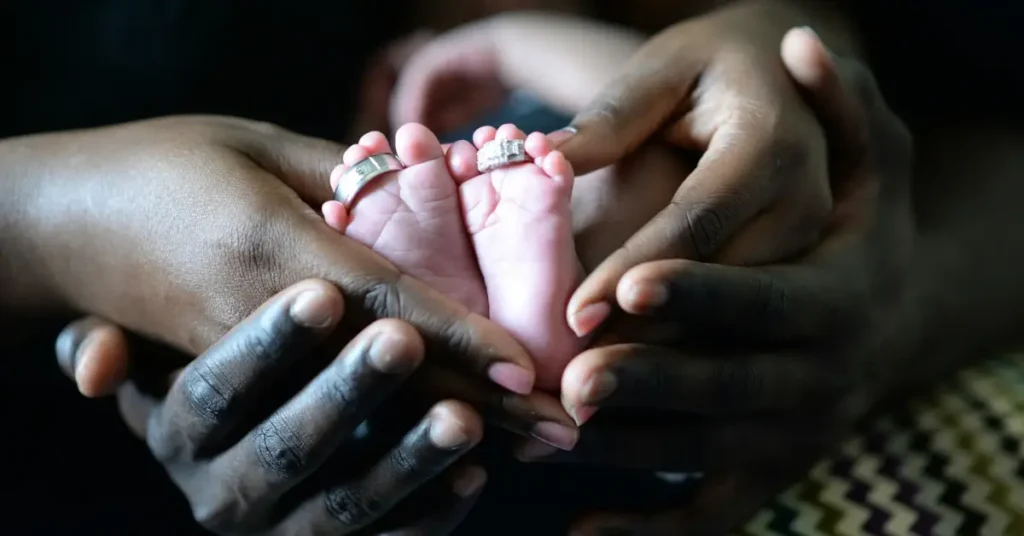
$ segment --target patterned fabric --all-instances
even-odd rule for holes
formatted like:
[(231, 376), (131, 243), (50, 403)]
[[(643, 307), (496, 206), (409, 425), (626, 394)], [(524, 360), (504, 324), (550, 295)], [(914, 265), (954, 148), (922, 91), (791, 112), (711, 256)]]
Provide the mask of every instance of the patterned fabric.
[(836, 456), (814, 467), (806, 481), (788, 490), (757, 515), (737, 534), (747, 536), (815, 536), (906, 535), (969, 536), (973, 535), (1014, 536), (1024, 535), (1024, 355), (995, 361), (964, 372), (944, 387), (871, 425), (861, 436), (849, 441)]

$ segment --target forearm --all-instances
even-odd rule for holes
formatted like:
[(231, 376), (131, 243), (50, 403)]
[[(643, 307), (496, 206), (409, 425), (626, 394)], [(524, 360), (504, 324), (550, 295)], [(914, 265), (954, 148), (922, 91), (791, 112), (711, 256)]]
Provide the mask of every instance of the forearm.
[(971, 128), (930, 136), (918, 136), (918, 163), (915, 199), (919, 234), (910, 282), (912, 291), (906, 329), (915, 333), (913, 344), (901, 359), (907, 360), (901, 368), (909, 373), (910, 383), (924, 382), (1005, 350), (1014, 349), (1024, 341), (1024, 217), (1024, 136), (1012, 130)]
[(48, 246), (40, 242), (38, 233), (40, 208), (38, 204), (38, 182), (46, 180), (44, 148), (46, 143), (42, 136), (0, 140), (0, 318), (40, 312), (53, 307), (55, 301), (47, 281), (46, 265), (42, 257)]

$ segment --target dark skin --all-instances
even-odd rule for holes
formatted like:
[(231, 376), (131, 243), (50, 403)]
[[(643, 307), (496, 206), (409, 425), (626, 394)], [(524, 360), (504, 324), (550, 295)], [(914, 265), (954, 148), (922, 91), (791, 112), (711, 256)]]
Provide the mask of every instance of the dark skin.
[[(785, 295), (797, 297), (796, 306), (783, 312), (771, 312), (771, 308), (764, 319), (771, 325), (780, 327), (779, 333), (791, 335), (792, 340), (800, 340), (799, 336), (815, 330), (803, 325), (806, 317), (816, 318), (820, 315), (810, 313), (816, 303), (820, 306), (823, 302), (821, 298), (825, 296), (836, 298), (840, 305), (833, 307), (838, 311), (827, 311), (838, 314), (843, 318), (860, 318), (875, 316), (864, 306), (864, 302), (871, 303), (869, 290), (877, 286), (870, 276), (864, 285), (855, 285), (856, 291), (849, 293), (836, 282), (848, 277), (859, 281), (867, 273), (874, 275), (879, 272), (891, 274), (899, 271), (900, 262), (870, 266), (859, 264), (857, 260), (863, 257), (862, 253), (868, 249), (885, 252), (884, 248), (867, 248), (869, 233), (854, 224), (842, 229), (846, 232), (833, 237), (840, 246), (844, 244), (855, 244), (847, 249), (837, 246), (835, 250), (817, 251), (809, 256), (804, 264), (806, 270), (781, 271), (781, 276), (774, 271), (764, 272), (739, 272), (723, 273), (712, 269), (702, 272), (707, 266), (685, 265), (682, 269), (677, 265), (653, 264), (641, 267), (651, 271), (645, 272), (637, 267), (637, 272), (649, 280), (668, 281), (671, 289), (683, 289), (688, 297), (692, 297), (695, 284), (701, 290), (697, 295), (723, 296), (730, 299), (723, 302), (713, 302), (717, 305), (709, 310), (713, 311), (718, 310), (722, 315), (712, 315), (711, 322), (720, 321), (722, 326), (730, 328), (735, 319), (727, 317), (725, 313), (766, 308), (761, 293), (752, 291), (750, 286), (743, 286), (745, 281), (768, 282), (772, 285), (779, 284), (786, 290)], [(676, 515), (664, 516), (655, 520), (663, 530), (679, 529), (681, 522), (687, 527), (702, 528), (713, 533), (725, 523), (735, 523), (743, 514), (779, 486), (782, 481), (793, 477), (790, 467), (785, 467), (775, 475), (765, 473), (764, 468), (773, 466), (770, 462), (778, 461), (774, 456), (781, 452), (790, 452), (784, 446), (780, 449), (778, 441), (759, 441), (765, 444), (764, 452), (744, 453), (747, 455), (728, 461), (729, 454), (737, 454), (737, 449), (718, 449), (727, 454), (720, 457), (720, 463), (708, 459), (706, 465), (726, 467), (730, 466), (742, 468), (729, 474), (714, 478), (703, 499), (697, 503), (701, 508)], [(900, 349), (891, 354), (896, 361), (908, 360), (907, 370), (915, 371), (921, 367), (913, 367), (913, 359), (920, 358), (921, 354), (914, 351), (904, 352), (908, 349), (916, 350), (918, 341), (927, 339), (920, 330), (929, 323), (926, 319), (934, 315), (945, 314), (944, 321), (955, 318), (958, 313), (947, 304), (957, 301), (948, 295), (949, 291), (945, 286), (938, 288), (953, 273), (963, 274), (964, 282), (969, 284), (967, 272), (972, 271), (976, 267), (945, 262), (941, 264), (951, 273), (944, 273), (942, 277), (933, 276), (929, 277), (923, 272), (935, 269), (935, 259), (945, 259), (940, 253), (957, 240), (964, 239), (959, 245), (979, 247), (979, 236), (968, 233), (968, 226), (963, 223), (954, 222), (955, 218), (949, 217), (946, 226), (938, 225), (933, 244), (938, 244), (930, 250), (931, 257), (925, 255), (910, 262), (912, 266), (922, 265), (920, 277), (913, 280), (927, 281), (931, 280), (935, 288), (905, 289), (895, 294), (901, 298), (894, 301), (899, 305), (892, 308), (897, 316), (901, 314), (905, 315), (907, 329), (900, 331), (911, 334), (907, 337), (899, 337), (895, 342), (886, 337), (880, 339), (891, 345), (886, 347)], [(813, 417), (802, 414), (788, 414), (783, 411), (782, 417), (774, 422), (766, 421), (757, 426), (735, 426), (729, 423), (722, 427), (721, 434), (680, 434), (681, 440), (698, 435), (722, 439), (727, 447), (729, 444), (740, 445), (759, 444), (749, 438), (769, 438), (773, 436), (795, 435), (802, 440), (806, 440), (807, 452), (815, 452), (831, 443), (831, 433), (822, 438), (815, 435), (793, 434), (793, 432), (810, 428), (807, 424), (816, 422)], [(985, 328), (980, 332), (987, 337), (963, 344), (972, 348), (988, 346), (1004, 340), (1010, 326), (1014, 325), (1011, 319), (1019, 316), (1001, 315), (1010, 311), (1016, 314), (1016, 304), (1021, 303), (1018, 296), (1007, 296), (1004, 289), (1000, 289), (984, 296), (973, 295), (969, 298), (971, 304), (988, 303), (982, 300), (987, 298), (1007, 305), (1006, 310), (1001, 310), (985, 319), (993, 321), (984, 324)], [(655, 457), (649, 450), (636, 450), (641, 448), (649, 449), (651, 443), (626, 437), (631, 440), (626, 442), (635, 448), (619, 447), (611, 442), (612, 435), (601, 441), (593, 442), (605, 446), (601, 449), (608, 461), (619, 463), (634, 463), (638, 455), (647, 456), (651, 459), (662, 461), (664, 467), (686, 467), (692, 465), (692, 458), (688, 457), (679, 462), (678, 453), (694, 452), (694, 448), (686, 451), (684, 443), (667, 442), (668, 445), (681, 445), (675, 454), (676, 458)], [(806, 380), (816, 378), (812, 373), (802, 378), (787, 378), (783, 375), (776, 377), (776, 381), (789, 382), (785, 383), (764, 382), (765, 389), (776, 389), (772, 392), (794, 393), (793, 397), (782, 401), (781, 407), (769, 408), (775, 410), (785, 410), (801, 401), (816, 400), (809, 395), (820, 396), (820, 393), (807, 393), (804, 389), (813, 389), (815, 382)], [(651, 306), (650, 301), (645, 305), (643, 300), (631, 304), (629, 299), (620, 298), (616, 291), (615, 299), (625, 311), (639, 315), (645, 315), (657, 317), (666, 326), (671, 327), (682, 320), (693, 321), (695, 313), (680, 309), (674, 309), (664, 306), (665, 310)], [(706, 402), (669, 399), (664, 397), (648, 397), (644, 400), (629, 396), (628, 388), (618, 392), (617, 402), (608, 402), (608, 406), (653, 406), (659, 408), (692, 409), (691, 403), (701, 408), (710, 407)], [(654, 367), (673, 378), (693, 379), (702, 377), (699, 369), (689, 372), (677, 372), (672, 376), (673, 369), (677, 367), (679, 359), (666, 358), (665, 350), (646, 349), (650, 359), (644, 359), (639, 355), (636, 361)], [(851, 176), (886, 176), (900, 173), (890, 168), (874, 169), (857, 158), (858, 151), (850, 151), (848, 159), (853, 162), (855, 171), (844, 171)], [(871, 222), (876, 214), (875, 207), (882, 205), (877, 203), (858, 203), (859, 196), (851, 194), (852, 197), (838, 197), (837, 206), (843, 206), (846, 201), (855, 211), (860, 211), (860, 217)], [(1008, 161), (1011, 148), (1020, 141), (998, 133), (992, 135), (991, 139), (1000, 140), (992, 146), (999, 147), (1005, 146), (1004, 152), (993, 155), (991, 147), (985, 148), (986, 157), (996, 156), (1003, 161)], [(942, 354), (948, 356), (941, 361), (945, 365), (941, 370), (958, 366), (964, 362), (965, 348), (956, 345), (953, 350), (948, 350)], [(1005, 191), (1005, 185), (984, 185), (992, 193), (986, 194), (984, 201), (1012, 199), (1017, 192)], [(736, 390), (736, 385), (728, 382), (711, 383), (713, 385), (720, 385), (727, 396), (717, 395), (712, 391), (709, 396), (714, 400), (734, 400), (736, 393), (747, 394), (748, 390)], [(886, 355), (880, 352), (871, 353), (863, 350), (862, 346), (857, 345), (853, 348), (861, 350), (861, 356), (852, 356), (856, 351), (847, 350), (851, 355), (837, 357), (835, 361), (841, 363), (856, 363), (858, 369), (864, 368), (871, 370), (878, 367), (862, 367), (864, 362), (857, 363), (857, 357), (868, 355)], [(716, 410), (730, 416), (737, 416), (749, 411), (751, 406), (756, 406), (758, 400), (777, 400), (769, 396), (755, 396), (753, 402), (748, 402), (749, 406), (729, 407)], [(658, 338), (658, 333), (645, 338), (638, 338), (637, 343), (661, 343), (669, 351), (667, 355), (678, 354), (677, 342)], [(762, 382), (753, 380), (761, 377), (740, 366), (733, 373), (721, 375), (725, 378), (752, 378), (751, 382), (741, 382), (741, 387), (748, 384), (761, 385)], [(780, 334), (752, 333), (751, 338), (755, 344), (763, 344), (769, 348), (781, 342), (775, 339)], [(987, 206), (977, 209), (979, 220), (973, 220), (970, 229), (978, 228), (977, 221), (991, 221), (993, 225), (1003, 224), (1003, 228), (1013, 228), (1008, 222), (992, 220), (993, 216), (989, 213), (981, 214)], [(855, 334), (837, 334), (837, 341), (846, 337), (865, 338), (872, 342), (871, 349), (878, 340), (877, 334), (867, 330), (859, 331)], [(914, 375), (894, 372), (885, 367), (886, 371), (885, 377), (890, 379), (893, 383), (902, 382), (909, 384), (917, 383), (909, 377)], [(819, 116), (828, 123), (827, 116), (838, 111), (849, 110), (849, 106), (822, 106), (818, 103)], [(914, 248), (915, 254), (923, 248), (923, 244), (928, 242), (923, 234), (912, 241), (919, 246)], [(1006, 279), (988, 274), (989, 278), (979, 282), (992, 286), (997, 286), (993, 281), (998, 282)], [(991, 255), (991, 251), (1005, 249), (1005, 244), (1000, 242), (999, 247), (991, 247), (992, 242), (987, 242), (988, 246), (983, 253)], [(943, 307), (919, 308), (905, 304), (904, 300), (912, 304), (922, 302), (932, 306), (939, 305)], [(861, 413), (862, 403), (853, 404), (849, 414), (857, 415)], [(837, 132), (833, 131), (829, 140), (842, 139), (847, 136), (841, 131)], [(833, 402), (822, 406), (828, 408), (848, 409), (845, 405)], [(629, 277), (616, 278), (613, 289), (618, 290), (622, 284), (620, 280), (629, 282)], [(795, 359), (778, 360), (785, 363), (807, 361), (796, 354)], [(840, 385), (843, 395), (858, 391)], [(887, 392), (889, 388), (888, 381), (882, 383), (878, 391)], [(854, 183), (881, 182), (879, 179), (854, 181)], [(633, 370), (651, 370), (638, 363)], [(1015, 233), (1007, 233), (1007, 241), (1012, 243)], [(821, 315), (824, 320), (833, 320), (837, 317), (827, 315)], [(585, 439), (581, 448), (584, 454), (590, 449), (582, 448), (589, 442)], [(925, 207), (935, 207), (949, 202), (943, 201)], [(772, 374), (771, 369), (780, 367), (767, 367), (763, 369), (768, 374)], [(877, 137), (865, 145), (879, 144)], [(756, 290), (765, 289), (764, 284), (754, 285)], [(679, 425), (676, 421), (668, 424), (679, 430)], [(683, 428), (682, 430), (699, 431), (703, 428)], [(703, 446), (697, 453), (714, 449)], [(859, 239), (849, 238), (857, 236), (856, 231), (862, 232)], [(869, 109), (866, 115), (870, 115), (878, 110)], [(617, 436), (621, 438), (623, 429), (619, 428)], [(856, 114), (865, 115), (864, 110), (858, 110)], [(959, 237), (951, 242), (945, 242), (953, 237)], [(860, 169), (856, 164), (865, 165), (864, 169)], [(820, 287), (811, 284), (824, 282)], [(660, 433), (664, 433), (669, 428), (662, 428)], [(647, 322), (651, 327), (660, 325)], [(787, 424), (792, 424), (795, 428), (787, 428)], [(695, 277), (701, 284), (693, 283)], [(707, 445), (715, 445), (715, 441), (711, 441)], [(922, 234), (919, 227), (915, 233)], [(853, 188), (853, 192), (864, 191)], [(879, 215), (887, 211), (876, 211)], [(1011, 212), (1003, 212), (1004, 217)], [(922, 314), (922, 310), (926, 310), (928, 314)], [(629, 384), (626, 380), (619, 384)], [(622, 294), (632, 295), (631, 291)], [(885, 145), (894, 145), (900, 147), (898, 143)], [(641, 257), (638, 262), (646, 260)], [(744, 324), (745, 328), (752, 324)], [(817, 345), (818, 341), (810, 341)], [(841, 400), (847, 396), (839, 396)], [(595, 420), (594, 426), (600, 422)], [(837, 435), (845, 431), (839, 430)], [(629, 520), (635, 524), (637, 520)], [(855, 402), (858, 397), (853, 395)], [(999, 175), (993, 171), (993, 176)], [(866, 225), (870, 228), (876, 225)], [(723, 240), (729, 240), (727, 235)], [(799, 369), (806, 370), (806, 366)], [(894, 277), (898, 280), (903, 277)], [(969, 322), (973, 319), (965, 319)]]
[[(165, 396), (154, 399), (131, 384), (121, 390), (121, 408), (128, 425), (143, 439), (188, 499), (197, 521), (212, 532), (228, 534), (352, 534), (370, 526), (421, 486), (437, 500), (434, 511), (399, 523), (399, 527), (420, 534), (444, 534), (454, 528), (481, 491), (487, 476), (482, 468), (467, 463), (452, 465), (481, 439), (484, 425), (475, 410), (465, 403), (446, 399), (427, 410), (421, 421), (373, 457), (367, 457), (368, 440), (354, 438), (355, 429), (382, 405), (424, 363), (425, 343), (412, 327), (398, 320), (380, 320), (359, 333), (289, 400), (265, 410), (260, 401), (280, 387), (283, 370), (294, 376), (296, 367), (317, 353), (345, 315), (344, 300), (336, 287), (322, 280), (301, 281), (272, 298), (179, 373)], [(75, 371), (77, 358), (90, 345), (127, 344), (115, 334), (96, 332), (96, 322), (69, 326), (59, 351), (65, 371)]]

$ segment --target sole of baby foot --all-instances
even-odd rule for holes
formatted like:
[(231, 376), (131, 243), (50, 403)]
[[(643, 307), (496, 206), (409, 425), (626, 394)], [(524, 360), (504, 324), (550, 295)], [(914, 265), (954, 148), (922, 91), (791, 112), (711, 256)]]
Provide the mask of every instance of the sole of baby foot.
[[(487, 300), (483, 282), (461, 214), (458, 187), (449, 171), (444, 151), (436, 136), (423, 125), (409, 124), (398, 129), (395, 139), (395, 155), (406, 166), (403, 170), (379, 176), (359, 192), (348, 210), (336, 200), (324, 203), (323, 216), (329, 226), (366, 245), (393, 263), (404, 273), (420, 280), (467, 307), (471, 312), (487, 315)], [(365, 135), (343, 155), (344, 164), (335, 169), (331, 178), (331, 185), (334, 189), (350, 167), (372, 155), (391, 153), (391, 145), (381, 132), (372, 132)]]
[[(460, 191), (464, 218), (475, 249), (478, 263), (487, 289), (490, 318), (513, 334), (535, 358), (537, 370), (537, 387), (549, 391), (558, 390), (562, 372), (569, 361), (583, 347), (583, 341), (571, 331), (563, 314), (569, 298), (581, 278), (581, 268), (574, 249), (570, 204), (574, 175), (570, 164), (542, 133), (534, 133), (528, 137), (514, 125), (504, 125), (498, 129), (486, 126), (473, 134), (476, 149), (497, 138), (524, 141), (528, 161), (480, 174), (475, 168), (475, 153), (472, 168), (456, 161), (454, 153), (450, 160)], [(470, 159), (467, 144), (451, 150), (459, 153), (459, 161)]]

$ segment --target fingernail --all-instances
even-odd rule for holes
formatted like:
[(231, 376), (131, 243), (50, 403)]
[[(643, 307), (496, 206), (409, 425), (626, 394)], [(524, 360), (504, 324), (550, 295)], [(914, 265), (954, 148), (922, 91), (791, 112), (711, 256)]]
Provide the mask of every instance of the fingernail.
[(377, 336), (372, 342), (367, 352), (367, 357), (369, 364), (381, 372), (389, 374), (396, 374), (408, 372), (416, 363), (406, 355), (406, 345), (403, 340), (389, 333), (385, 333)]
[(313, 328), (322, 328), (332, 324), (334, 312), (330, 302), (322, 292), (317, 290), (307, 290), (295, 298), (288, 312), (294, 321), (303, 326)]
[(516, 450), (515, 455), (520, 461), (529, 462), (544, 458), (552, 455), (558, 452), (558, 448), (541, 441), (531, 440), (526, 442)]
[(536, 424), (531, 431), (530, 434), (535, 438), (561, 450), (570, 451), (575, 445), (578, 439), (578, 431), (562, 424), (550, 421), (544, 421)]
[(80, 377), (83, 370), (83, 364), (88, 360), (90, 351), (97, 345), (98, 337), (91, 335), (85, 338), (79, 345), (74, 355), (72, 364), (73, 368), (72, 372), (75, 382), (81, 387), (84, 383), (84, 378)]
[(602, 301), (603, 302), (593, 303), (586, 306), (574, 313), (570, 321), (570, 326), (576, 335), (581, 338), (590, 334), (607, 319), (610, 314), (612, 309), (610, 303)]
[(499, 362), (490, 366), (487, 372), (490, 379), (499, 385), (515, 393), (525, 395), (530, 394), (533, 388), (534, 378), (530, 372), (519, 366), (511, 363)]
[(598, 408), (594, 406), (579, 406), (570, 410), (570, 414), (572, 415), (577, 426), (581, 426), (590, 420), (591, 420), (598, 410)]
[(439, 448), (453, 450), (465, 446), (469, 441), (469, 437), (465, 429), (459, 422), (451, 418), (435, 417), (430, 421), (429, 436), (432, 443)]
[(547, 136), (551, 143), (557, 146), (566, 141), (578, 132), (577, 128), (569, 126), (553, 132), (547, 135)]
[(487, 476), (485, 471), (481, 468), (476, 466), (472, 466), (463, 470), (459, 476), (452, 482), (452, 489), (455, 494), (463, 498), (467, 498), (477, 493), (486, 481)]
[(636, 312), (655, 309), (666, 304), (669, 298), (669, 291), (663, 284), (649, 281), (639, 281), (634, 284), (627, 296), (628, 303), (622, 305), (626, 309)]
[(586, 405), (590, 405), (594, 404), (608, 397), (617, 387), (617, 379), (615, 375), (606, 371), (602, 371), (596, 374), (593, 374), (585, 384), (582, 390), (582, 399)]
[(831, 50), (824, 42), (819, 33), (809, 26), (801, 26), (798, 28), (809, 33), (820, 43), (822, 48), (830, 57), (835, 57)]

